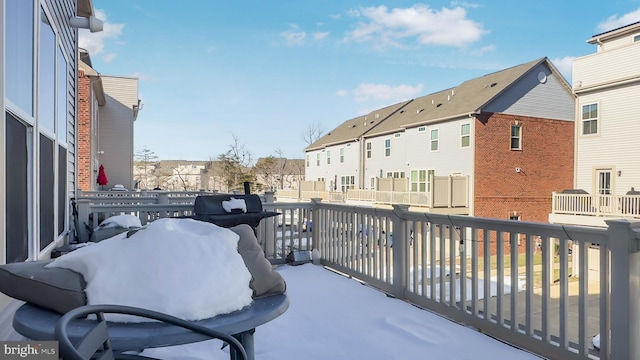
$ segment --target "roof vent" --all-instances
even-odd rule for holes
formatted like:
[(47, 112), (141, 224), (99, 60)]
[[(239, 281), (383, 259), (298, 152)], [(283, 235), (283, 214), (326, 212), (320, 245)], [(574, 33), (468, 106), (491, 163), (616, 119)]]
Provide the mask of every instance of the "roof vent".
[(431, 102), (432, 105), (435, 104), (435, 100), (433, 98)]
[(495, 82), (493, 83), (492, 84), (491, 82), (490, 87), (494, 87), (498, 84)]
[(423, 109), (419, 109), (415, 112), (418, 114), (422, 112), (423, 111), (425, 110)]
[(447, 97), (447, 101), (450, 101), (451, 97), (449, 94)]
[(451, 94), (451, 96), (454, 96), (455, 94), (455, 89), (452, 89)]
[(379, 114), (377, 112), (375, 115), (376, 120), (377, 119), (379, 118)]

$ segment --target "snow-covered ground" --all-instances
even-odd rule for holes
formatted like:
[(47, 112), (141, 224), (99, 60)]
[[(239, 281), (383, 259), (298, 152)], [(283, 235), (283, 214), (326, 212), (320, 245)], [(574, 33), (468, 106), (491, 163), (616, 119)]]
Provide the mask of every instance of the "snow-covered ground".
[[(388, 297), (381, 292), (315, 265), (308, 264), (299, 266), (285, 266), (278, 269), (286, 280), (291, 304), (287, 312), (278, 318), (255, 329), (255, 354), (257, 359), (264, 360), (306, 359), (310, 360), (371, 359), (435, 359), (460, 360), (539, 359), (539, 357), (512, 347), (467, 327), (455, 323), (402, 301)], [(221, 343), (215, 340), (170, 348), (144, 350), (144, 355), (182, 359), (228, 359), (228, 347), (220, 351)]]

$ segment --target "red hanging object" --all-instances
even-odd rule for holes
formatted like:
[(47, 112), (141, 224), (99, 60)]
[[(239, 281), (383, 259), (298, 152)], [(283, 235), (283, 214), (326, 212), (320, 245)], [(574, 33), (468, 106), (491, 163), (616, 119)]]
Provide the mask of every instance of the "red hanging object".
[(102, 186), (107, 185), (108, 181), (107, 177), (105, 173), (104, 166), (102, 165), (100, 165), (97, 178), (97, 184), (101, 185)]

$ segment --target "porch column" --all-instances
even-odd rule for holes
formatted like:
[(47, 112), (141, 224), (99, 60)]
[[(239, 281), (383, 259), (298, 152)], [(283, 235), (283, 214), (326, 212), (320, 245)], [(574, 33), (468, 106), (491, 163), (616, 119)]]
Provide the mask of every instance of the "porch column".
[(405, 286), (407, 281), (407, 256), (408, 250), (407, 248), (409, 243), (406, 238), (407, 236), (405, 228), (404, 212), (408, 212), (409, 205), (405, 205), (393, 204), (393, 225), (392, 229), (393, 241), (392, 245), (393, 273), (393, 295), (399, 299), (404, 299)]
[[(608, 227), (608, 240), (611, 253), (611, 300), (610, 307), (611, 341), (610, 345), (611, 353), (611, 359), (640, 359), (640, 306), (640, 256), (638, 239), (640, 238), (640, 222), (631, 222), (627, 220), (607, 220)], [(601, 334), (601, 342), (606, 340), (606, 334)]]

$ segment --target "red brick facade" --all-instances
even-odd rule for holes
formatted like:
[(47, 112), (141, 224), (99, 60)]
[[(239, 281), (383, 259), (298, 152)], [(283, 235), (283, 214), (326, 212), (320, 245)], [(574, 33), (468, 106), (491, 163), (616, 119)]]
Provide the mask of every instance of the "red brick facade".
[(77, 187), (82, 190), (88, 191), (92, 189), (94, 175), (92, 170), (91, 147), (91, 82), (90, 77), (85, 75), (84, 71), (81, 68), (78, 73), (78, 96), (77, 149), (78, 172)]
[[(574, 156), (574, 122), (504, 114), (483, 113), (477, 118), (475, 133), (474, 206), (474, 216), (502, 219), (508, 219), (513, 215), (523, 221), (548, 222), (548, 215), (551, 211), (552, 193), (573, 187)], [(521, 125), (521, 150), (511, 150), (511, 125)]]

